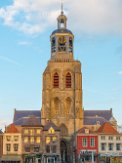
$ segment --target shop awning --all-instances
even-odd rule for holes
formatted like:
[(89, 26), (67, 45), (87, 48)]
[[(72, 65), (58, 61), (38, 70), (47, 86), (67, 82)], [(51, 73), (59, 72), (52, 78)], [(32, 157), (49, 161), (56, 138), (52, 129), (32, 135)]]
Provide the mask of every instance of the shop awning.
[(21, 161), (21, 156), (15, 155), (9, 156), (11, 155), (5, 155), (7, 156), (2, 156), (1, 161)]
[(116, 153), (112, 152), (114, 153), (101, 153), (100, 156), (103, 157), (117, 157), (118, 155), (118, 157), (122, 156), (122, 154), (120, 153)]

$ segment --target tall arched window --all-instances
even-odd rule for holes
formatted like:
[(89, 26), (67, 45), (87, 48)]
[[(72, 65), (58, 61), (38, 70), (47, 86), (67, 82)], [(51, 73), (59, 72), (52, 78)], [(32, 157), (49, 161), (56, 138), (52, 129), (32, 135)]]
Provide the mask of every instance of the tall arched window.
[(59, 88), (59, 76), (57, 72), (56, 72), (53, 77), (53, 87), (55, 88)]
[(71, 88), (71, 83), (72, 85), (71, 80), (71, 74), (68, 72), (66, 75), (66, 88)]

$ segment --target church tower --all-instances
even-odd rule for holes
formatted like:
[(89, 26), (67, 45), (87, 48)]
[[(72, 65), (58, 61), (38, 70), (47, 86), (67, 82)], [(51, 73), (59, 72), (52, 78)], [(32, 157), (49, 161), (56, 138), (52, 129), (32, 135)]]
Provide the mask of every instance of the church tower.
[(60, 127), (62, 136), (71, 136), (74, 132), (75, 131), (79, 130), (83, 125), (83, 117), (82, 96), (82, 80), (81, 65), (80, 61), (76, 61), (74, 58), (73, 49), (74, 40), (74, 36), (72, 32), (71, 31), (67, 29), (67, 18), (64, 14), (63, 10), (62, 8), (61, 14), (58, 16), (57, 21), (57, 29), (53, 31), (50, 37), (51, 45), (51, 57), (45, 70), (43, 74), (43, 82), (42, 103), (42, 107), (41, 114), (42, 124), (45, 125), (47, 120), (50, 120)]

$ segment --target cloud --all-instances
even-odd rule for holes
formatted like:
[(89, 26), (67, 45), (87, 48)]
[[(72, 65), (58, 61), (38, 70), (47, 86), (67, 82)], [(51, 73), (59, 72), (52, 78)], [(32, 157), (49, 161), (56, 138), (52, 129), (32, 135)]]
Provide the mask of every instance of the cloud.
[(119, 70), (118, 75), (121, 75), (122, 77), (122, 71), (120, 71)]
[(20, 41), (19, 40), (18, 45), (26, 46), (31, 44), (31, 42), (25, 41)]
[(0, 60), (2, 60), (12, 64), (17, 66), (21, 66), (22, 65), (12, 59), (8, 58), (9, 57), (0, 56)]
[[(70, 28), (74, 30), (82, 33), (105, 34), (122, 34), (122, 21), (121, 17), (122, 13), (121, 7), (122, 9), (122, 0), (74, 0), (76, 1), (70, 0), (65, 0), (65, 10), (68, 15)], [(14, 0), (12, 4), (6, 7), (4, 7), (0, 8), (0, 16), (3, 20), (4, 24), (25, 33), (32, 34), (37, 34), (44, 31), (44, 30), (53, 25), (56, 24), (56, 19), (60, 11), (59, 12), (60, 3), (57, 3), (57, 0), (46, 0), (42, 1), (38, 0)]]
[(2, 129), (3, 132), (4, 130), (6, 125), (7, 127), (8, 123), (8, 122), (0, 119), (0, 131)]

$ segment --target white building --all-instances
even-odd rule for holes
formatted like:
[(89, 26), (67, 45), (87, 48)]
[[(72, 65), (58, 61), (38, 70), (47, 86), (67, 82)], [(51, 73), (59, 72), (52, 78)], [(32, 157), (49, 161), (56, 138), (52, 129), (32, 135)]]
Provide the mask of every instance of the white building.
[(121, 134), (116, 130), (114, 129), (110, 123), (107, 122), (103, 124), (98, 130), (98, 149), (100, 156), (100, 160), (103, 160), (101, 161), (108, 163), (106, 162), (111, 160), (116, 161), (116, 162), (121, 160), (122, 162), (122, 134)]
[(3, 135), (3, 155), (2, 160), (4, 163), (8, 162), (7, 163), (12, 161), (14, 163), (14, 162), (16, 163), (20, 163), (21, 161), (22, 149), (21, 134), (15, 126), (16, 125), (13, 124), (9, 125), (6, 129), (4, 134)]

